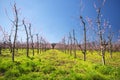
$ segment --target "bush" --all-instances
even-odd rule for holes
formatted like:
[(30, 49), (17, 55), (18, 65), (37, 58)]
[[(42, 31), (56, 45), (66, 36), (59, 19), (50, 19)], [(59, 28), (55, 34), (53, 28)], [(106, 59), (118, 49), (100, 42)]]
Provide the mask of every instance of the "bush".
[(21, 75), (18, 69), (14, 68), (13, 69), (9, 69), (5, 74), (5, 78), (9, 80), (11, 80), (15, 79), (15, 78), (20, 76)]
[(19, 77), (18, 80), (34, 80), (30, 77), (32, 76), (25, 75), (23, 75)]
[(37, 65), (33, 62), (31, 61), (28, 62), (28, 61), (18, 66), (18, 68), (21, 74), (22, 73), (34, 72), (36, 69), (35, 69)]
[(91, 80), (107, 80), (105, 78), (98, 74), (94, 74), (91, 76)]
[(77, 73), (71, 70), (70, 73), (70, 75), (63, 80), (83, 80), (83, 78), (80, 73)]
[(27, 74), (23, 74), (22, 76), (18, 77), (18, 79), (16, 80), (48, 80), (48, 76), (47, 78), (44, 74), (37, 73), (35, 72), (34, 72)]
[(3, 72), (7, 71), (6, 67), (2, 66), (0, 66), (0, 73), (5, 73)]
[(43, 67), (43, 69), (42, 69), (45, 74), (48, 74), (55, 70), (56, 69), (52, 66), (45, 66), (47, 67)]
[(5, 73), (8, 69), (9, 71), (9, 68), (13, 67), (13, 66), (12, 62), (3, 62), (1, 63), (0, 64), (0, 72), (3, 73)]
[(113, 68), (108, 66), (99, 66), (97, 70), (99, 72), (104, 75), (109, 75), (113, 73)]
[(116, 80), (120, 80), (120, 67), (118, 67), (116, 71), (118, 72), (115, 74), (115, 76)]
[(78, 74), (77, 74), (74, 76), (75, 80), (83, 80), (82, 76)]
[(23, 63), (23, 65), (21, 65), (17, 67), (21, 74), (25, 74), (28, 73), (32, 71), (32, 67), (28, 67), (30, 66), (26, 67)]

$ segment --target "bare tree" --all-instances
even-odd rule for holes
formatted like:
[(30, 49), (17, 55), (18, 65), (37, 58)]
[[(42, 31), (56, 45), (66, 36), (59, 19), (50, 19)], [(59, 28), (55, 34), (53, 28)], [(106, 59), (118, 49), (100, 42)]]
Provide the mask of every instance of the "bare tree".
[[(95, 5), (95, 7), (97, 10), (96, 9), (97, 13), (97, 22), (96, 22), (98, 27), (98, 31), (99, 33), (98, 32), (100, 43), (100, 48), (101, 52), (102, 60), (103, 65), (105, 65), (105, 53), (106, 47), (108, 43), (106, 41), (103, 36), (103, 26), (101, 24), (101, 9), (103, 5), (101, 7), (100, 5), (97, 9)], [(103, 3), (104, 5), (105, 1), (103, 1)]]
[[(2, 54), (2, 52), (3, 44), (1, 40), (0, 45), (0, 54)], [(2, 26), (0, 26), (0, 30), (3, 34), (4, 36), (4, 30), (3, 32)]]
[(70, 44), (69, 37), (67, 37), (67, 50), (69, 54), (70, 48)]
[[(1, 46), (1, 52), (3, 48), (3, 50), (6, 51), (7, 48), (6, 47), (7, 47), (7, 42), (8, 42), (8, 35), (7, 32), (5, 31), (5, 29), (3, 31), (2, 26), (0, 26), (0, 30), (1, 31), (3, 36), (2, 36), (3, 38), (2, 38), (3, 39), (2, 42), (0, 46)], [(2, 52), (1, 53), (2, 53)]]
[[(82, 15), (80, 15), (80, 19), (83, 26), (83, 30), (84, 34), (83, 33), (84, 39), (84, 47), (82, 51), (82, 52), (84, 56), (84, 61), (86, 61), (86, 24), (84, 19)], [(83, 8), (82, 0), (80, 0), (80, 9), (82, 12)], [(83, 48), (79, 45), (79, 46), (81, 49)]]
[(27, 27), (24, 20), (23, 19), (23, 23), (26, 33), (26, 35), (27, 39), (26, 37), (27, 43), (27, 48), (26, 46), (27, 53), (26, 51), (26, 56), (29, 57), (29, 36), (28, 32)]
[(84, 55), (84, 61), (86, 61), (86, 26), (85, 21), (84, 21), (82, 16), (80, 16), (81, 21), (83, 25), (84, 29), (83, 28), (84, 34), (84, 50), (83, 48), (82, 52)]
[(47, 42), (46, 41), (43, 37), (42, 39), (42, 42), (43, 46), (42, 44), (43, 50), (44, 51), (46, 51)]
[(108, 43), (110, 56), (112, 59), (112, 42), (113, 36), (113, 32), (111, 32), (111, 29), (108, 34), (108, 41), (109, 39)]
[(119, 29), (118, 36), (118, 47), (119, 47), (118, 51), (120, 51), (120, 31)]
[(75, 32), (73, 28), (73, 42), (74, 50), (73, 48), (74, 52), (74, 58), (76, 58), (76, 43)]
[(12, 52), (12, 44), (11, 37), (13, 32), (12, 28), (11, 30), (8, 41), (9, 41), (9, 46), (11, 54)]
[(2, 48), (0, 43), (0, 56), (2, 53)]
[(39, 54), (39, 38), (38, 34), (36, 34), (37, 40), (37, 54)]
[[(8, 18), (13, 24), (14, 28), (15, 26), (15, 31), (13, 41), (13, 43), (10, 43), (11, 50), (12, 52), (12, 60), (14, 63), (14, 58), (16, 45), (17, 35), (18, 31), (19, 23), (18, 11), (19, 11), (16, 6), (16, 3), (14, 3), (13, 7), (14, 11), (13, 9), (14, 16), (14, 20), (11, 20), (8, 15), (6, 10), (6, 14)], [(8, 38), (9, 42), (11, 42), (11, 35), (9, 35), (9, 40)], [(11, 48), (11, 46), (12, 46), (12, 47)]]
[(29, 32), (31, 40), (32, 52), (33, 50), (32, 54), (33, 52), (33, 57), (34, 55), (34, 47), (33, 36), (31, 33), (31, 24), (29, 24)]
[[(47, 48), (47, 43), (46, 40), (42, 36), (40, 39), (37, 43), (39, 43), (39, 49), (41, 49), (39, 50), (41, 54), (42, 51), (46, 51)], [(40, 42), (40, 43), (39, 42)], [(38, 45), (37, 46), (38, 46)]]
[(23, 51), (23, 44), (22, 37), (20, 43), (21, 43), (20, 46), (21, 51)]
[(73, 42), (72, 37), (70, 31), (69, 34), (69, 40), (70, 44), (69, 47), (70, 45), (69, 52), (70, 50), (70, 55), (72, 55), (72, 46)]
[(63, 52), (67, 53), (66, 52), (66, 41), (65, 36), (62, 40), (62, 48)]
[(16, 7), (16, 3), (14, 3), (14, 7), (15, 19), (16, 20), (12, 21), (15, 27), (15, 34), (14, 32), (15, 36), (14, 34), (13, 47), (13, 48), (12, 52), (13, 50), (12, 55), (12, 60), (14, 63), (14, 57), (16, 44), (17, 37), (18, 27), (19, 26), (18, 23), (19, 18), (18, 17), (18, 11)]
[(41, 36), (40, 41), (40, 54), (42, 52), (42, 48), (43, 44), (42, 42), (43, 38)]

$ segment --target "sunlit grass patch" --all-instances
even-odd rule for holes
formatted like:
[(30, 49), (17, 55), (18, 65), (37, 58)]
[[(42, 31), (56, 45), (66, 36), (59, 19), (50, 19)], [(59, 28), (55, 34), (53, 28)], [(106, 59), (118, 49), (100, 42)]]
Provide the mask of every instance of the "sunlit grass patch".
[(10, 53), (6, 53), (9, 55), (4, 54), (2, 54), (7, 56), (0, 56), (0, 79), (3, 80), (24, 80), (112, 80), (119, 80), (120, 78), (120, 71), (119, 60), (120, 60), (117, 52), (113, 54), (113, 58), (111, 60), (109, 57), (109, 53), (106, 53), (106, 61), (107, 65), (103, 66), (101, 63), (101, 56), (96, 52), (95, 52), (91, 54), (88, 50), (87, 57), (87, 61), (83, 61), (83, 53), (82, 55), (81, 51), (77, 51), (77, 58), (74, 58), (74, 56), (72, 53), (72, 57), (69, 53), (65, 53), (61, 51), (57, 50), (54, 49), (53, 51), (52, 49), (45, 52), (40, 53), (42, 54), (36, 54), (35, 52), (35, 56), (32, 56), (31, 52), (29, 57), (26, 57), (26, 53), (25, 50), (19, 50), (19, 52), (15, 54), (19, 54), (17, 55), (15, 55), (15, 62), (12, 62)]

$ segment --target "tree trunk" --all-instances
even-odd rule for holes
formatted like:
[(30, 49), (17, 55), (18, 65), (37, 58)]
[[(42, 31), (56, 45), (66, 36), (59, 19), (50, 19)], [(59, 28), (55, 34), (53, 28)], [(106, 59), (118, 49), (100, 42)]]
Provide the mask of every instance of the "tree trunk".
[(31, 33), (31, 24), (29, 24), (29, 33), (31, 38), (31, 42), (33, 43), (31, 43), (33, 56), (34, 56), (34, 47), (33, 36)]
[(105, 53), (102, 53), (102, 62), (104, 66), (105, 64)]
[(27, 57), (29, 57), (29, 38), (27, 38)]
[(86, 53), (83, 52), (84, 56), (84, 61), (86, 61)]
[(16, 41), (17, 35), (18, 25), (16, 25), (16, 27), (14, 39), (13, 45), (13, 49), (12, 52), (13, 50), (12, 55), (12, 60), (14, 63), (14, 59), (15, 49), (16, 45), (15, 47), (16, 43)]
[(69, 43), (69, 39), (68, 37), (67, 48), (67, 50), (68, 54), (70, 50), (69, 45), (70, 47)]
[(11, 34), (9, 37), (9, 43), (10, 51), (12, 54), (12, 45), (11, 38)]
[(39, 54), (39, 39), (38, 34), (36, 34), (37, 38), (37, 54)]
[(0, 45), (0, 56), (2, 53), (2, 47)]
[(86, 28), (84, 23), (84, 61), (86, 61)]
[(112, 43), (110, 39), (109, 49), (110, 57), (111, 59), (112, 57)]
[(12, 24), (14, 24), (16, 29), (15, 28), (15, 33), (13, 43), (13, 47), (12, 50), (13, 48), (12, 53), (12, 61), (14, 62), (15, 49), (16, 45), (17, 34), (18, 28), (18, 12), (16, 6), (16, 2), (14, 5), (15, 18), (15, 22)]
[(98, 8), (98, 12), (96, 13), (98, 13), (97, 18), (97, 22), (99, 35), (100, 41), (100, 48), (101, 52), (102, 60), (103, 65), (105, 65), (105, 46), (104, 48), (105, 42), (103, 44), (103, 35), (101, 29), (102, 31), (101, 26), (100, 18), (101, 12), (101, 8)]
[(32, 51), (34, 57), (34, 45), (33, 40), (33, 36), (31, 36), (32, 45), (32, 49), (33, 53)]
[(73, 33), (74, 45), (73, 43), (74, 47), (74, 58), (76, 58), (76, 42), (75, 35), (75, 31), (73, 29)]
[(69, 52), (70, 50), (70, 55), (72, 55), (72, 42), (73, 44), (72, 39), (71, 33), (69, 33), (70, 44), (70, 48)]
[(42, 52), (42, 36), (40, 39), (40, 55)]
[(110, 58), (112, 58), (112, 50), (110, 50)]
[(26, 23), (25, 25), (24, 21), (23, 19), (23, 24), (25, 28), (27, 39), (26, 37), (27, 43), (27, 47), (26, 49), (27, 53), (26, 51), (26, 56), (29, 57), (29, 38), (27, 28)]
[(84, 57), (84, 61), (86, 61), (86, 30), (85, 21), (84, 21), (82, 16), (80, 16), (80, 18), (84, 28), (84, 47), (83, 51)]

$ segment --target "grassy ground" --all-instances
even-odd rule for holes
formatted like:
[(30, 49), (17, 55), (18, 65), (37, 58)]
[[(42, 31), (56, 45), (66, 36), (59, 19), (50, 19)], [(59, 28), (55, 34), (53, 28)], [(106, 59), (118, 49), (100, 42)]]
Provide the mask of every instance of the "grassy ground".
[(87, 61), (85, 62), (82, 60), (83, 56), (81, 52), (79, 50), (77, 53), (77, 58), (75, 59), (74, 57), (57, 50), (49, 50), (41, 54), (35, 54), (34, 58), (31, 53), (29, 58), (26, 57), (25, 50), (21, 51), (20, 50), (18, 54), (17, 52), (15, 56), (15, 60), (14, 64), (11, 60), (11, 54), (7, 51), (3, 51), (5, 52), (1, 55), (0, 56), (0, 80), (120, 80), (120, 54), (119, 52), (113, 53), (113, 59), (108, 58), (110, 57), (108, 53), (106, 55), (106, 64), (108, 65), (103, 66), (101, 63), (101, 56), (96, 53), (97, 52), (92, 52), (92, 54), (89, 52), (88, 51), (87, 57)]

